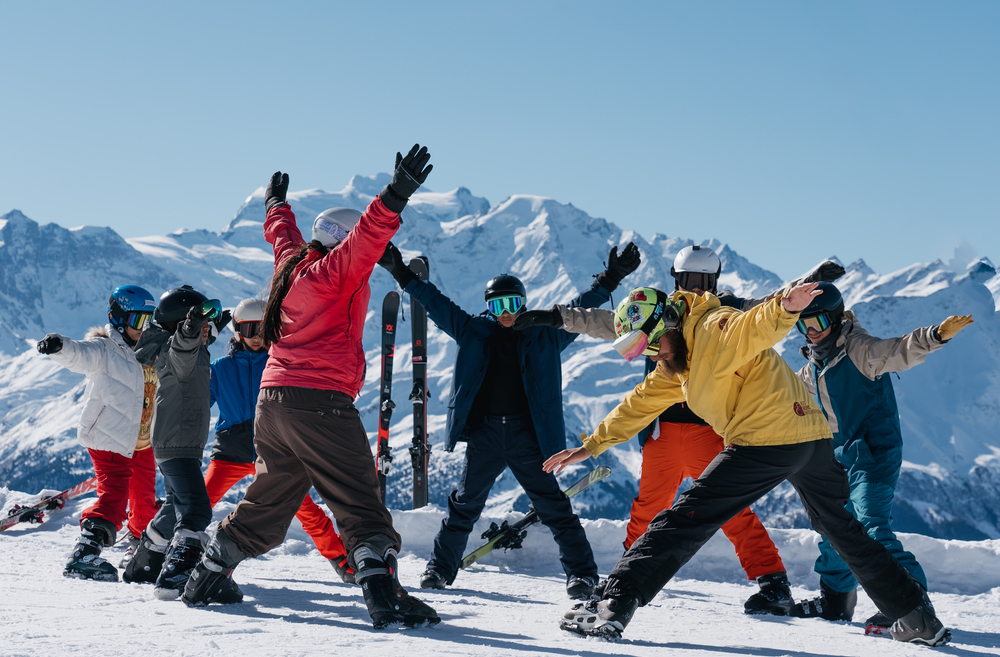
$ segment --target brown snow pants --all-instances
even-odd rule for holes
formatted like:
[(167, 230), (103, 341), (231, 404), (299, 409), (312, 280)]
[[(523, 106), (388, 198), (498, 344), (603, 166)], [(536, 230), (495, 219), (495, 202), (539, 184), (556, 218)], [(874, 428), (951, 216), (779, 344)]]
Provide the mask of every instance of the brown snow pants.
[(391, 516), (380, 498), (378, 482), (369, 442), (351, 398), (342, 392), (287, 386), (260, 389), (254, 425), (254, 443), (257, 454), (255, 478), (235, 510), (221, 522), (221, 527), (247, 557), (256, 557), (281, 544), (291, 521), (310, 488), (314, 487), (332, 512), (349, 555), (361, 543), (387, 544), (399, 549), (401, 540), (393, 528)]

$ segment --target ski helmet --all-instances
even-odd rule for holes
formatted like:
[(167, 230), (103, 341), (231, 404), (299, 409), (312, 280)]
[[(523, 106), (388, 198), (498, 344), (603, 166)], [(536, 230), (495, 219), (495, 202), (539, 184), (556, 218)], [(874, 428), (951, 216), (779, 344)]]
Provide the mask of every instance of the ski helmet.
[(321, 242), (326, 248), (332, 248), (344, 240), (361, 218), (361, 212), (350, 208), (339, 207), (325, 210), (316, 217), (312, 229), (312, 239)]
[(823, 281), (818, 283), (817, 288), (823, 293), (814, 297), (810, 304), (800, 313), (800, 317), (796, 324), (796, 328), (804, 335), (808, 335), (808, 331), (812, 329), (817, 332), (821, 333), (831, 326), (839, 323), (844, 313), (844, 303), (840, 291), (831, 283)]
[(617, 339), (614, 344), (615, 349), (630, 361), (641, 355), (649, 356), (658, 353), (658, 342), (661, 336), (668, 331), (679, 327), (686, 310), (686, 303), (681, 297), (674, 301), (665, 293), (654, 288), (643, 287), (634, 289), (618, 306), (614, 316)]
[(716, 288), (718, 276), (721, 272), (721, 261), (718, 255), (710, 248), (697, 245), (682, 248), (676, 256), (670, 271), (675, 280), (675, 289), (691, 290), (697, 287), (707, 292), (713, 292)]
[(166, 291), (160, 298), (153, 316), (154, 321), (162, 327), (172, 333), (176, 330), (177, 323), (186, 318), (191, 307), (200, 306), (208, 300), (206, 296), (187, 285)]
[(111, 325), (128, 340), (126, 328), (130, 326), (135, 329), (142, 330), (146, 322), (156, 309), (156, 305), (153, 299), (153, 295), (143, 288), (135, 285), (124, 285), (115, 288), (109, 298), (109, 309), (108, 314)]
[(507, 295), (519, 295), (526, 298), (525, 288), (523, 284), (517, 277), (507, 274), (502, 274), (495, 277), (488, 282), (485, 291), (485, 301), (495, 297)]
[[(259, 299), (253, 298), (242, 300), (237, 306), (233, 313), (233, 329), (237, 336), (242, 339), (252, 338), (258, 335), (260, 331), (260, 324), (263, 320), (265, 312), (265, 303)], [(247, 325), (241, 328), (243, 324)]]

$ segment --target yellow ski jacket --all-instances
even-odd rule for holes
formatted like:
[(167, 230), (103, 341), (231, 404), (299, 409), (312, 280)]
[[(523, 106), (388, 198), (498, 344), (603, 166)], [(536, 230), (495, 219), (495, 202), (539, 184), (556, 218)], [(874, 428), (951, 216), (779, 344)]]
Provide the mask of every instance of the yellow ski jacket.
[(670, 377), (658, 366), (606, 417), (591, 436), (582, 435), (583, 445), (594, 457), (614, 445), (628, 440), (655, 419), (663, 410), (676, 403), (686, 401), (693, 412), (710, 424), (727, 445), (758, 446), (792, 444), (832, 438), (832, 432), (822, 411), (817, 407), (802, 382), (772, 347), (785, 336), (799, 318), (799, 314), (786, 312), (780, 304), (780, 295), (745, 312), (722, 306), (715, 295), (675, 292), (673, 299), (684, 298), (689, 310), (681, 326), (688, 349), (688, 374)]

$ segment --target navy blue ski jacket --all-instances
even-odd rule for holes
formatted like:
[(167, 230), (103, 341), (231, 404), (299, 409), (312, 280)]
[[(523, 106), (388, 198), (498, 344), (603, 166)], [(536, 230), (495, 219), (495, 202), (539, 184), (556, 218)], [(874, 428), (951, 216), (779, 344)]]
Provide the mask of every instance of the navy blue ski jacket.
[[(459, 440), (463, 440), (472, 405), (485, 377), (490, 357), (490, 345), (498, 325), (486, 312), (473, 316), (459, 307), (428, 281), (413, 280), (404, 289), (425, 308), (430, 319), (459, 344), (453, 384), (447, 412), (447, 450), (452, 451)], [(532, 327), (519, 332), (518, 343), (522, 375), (532, 420), (541, 450), (546, 458), (566, 448), (566, 435), (562, 404), (561, 353), (578, 336), (561, 329), (546, 327)], [(596, 282), (570, 303), (570, 307), (594, 308), (610, 300), (610, 293)]]
[(258, 352), (244, 349), (211, 362), (210, 404), (218, 403), (219, 417), (216, 426), (216, 436), (211, 459), (242, 463), (252, 463), (256, 458), (253, 443), (253, 423), (262, 375), (268, 359), (268, 353), (265, 349)]

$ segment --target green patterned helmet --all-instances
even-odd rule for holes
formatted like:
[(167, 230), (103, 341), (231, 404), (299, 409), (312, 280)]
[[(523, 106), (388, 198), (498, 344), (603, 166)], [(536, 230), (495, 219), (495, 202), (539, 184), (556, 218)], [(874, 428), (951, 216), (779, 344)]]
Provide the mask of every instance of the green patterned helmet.
[(644, 287), (634, 289), (618, 306), (615, 312), (615, 330), (618, 337), (614, 344), (616, 350), (629, 361), (641, 355), (649, 356), (657, 354), (659, 338), (666, 332), (679, 327), (683, 316), (686, 311), (686, 304), (682, 299), (675, 302), (665, 293), (654, 288)]

